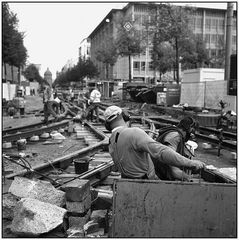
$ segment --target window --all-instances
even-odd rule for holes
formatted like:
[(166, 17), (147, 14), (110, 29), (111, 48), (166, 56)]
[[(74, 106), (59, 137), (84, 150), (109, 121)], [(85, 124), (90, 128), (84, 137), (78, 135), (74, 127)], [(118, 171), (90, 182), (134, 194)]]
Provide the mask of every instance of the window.
[(217, 29), (217, 19), (211, 19), (211, 29)]
[(237, 41), (237, 36), (232, 36), (232, 44), (235, 45), (236, 45)]
[(222, 34), (218, 35), (218, 44), (220, 45), (224, 45), (224, 35), (220, 35)]
[(237, 22), (234, 18), (233, 23), (233, 30), (235, 31), (237, 26)]
[(202, 28), (203, 20), (202, 18), (197, 18), (196, 21), (196, 28), (201, 29)]
[(211, 43), (216, 44), (217, 42), (217, 35), (216, 34), (212, 34), (211, 37)]
[(210, 34), (206, 34), (205, 37), (205, 42), (209, 44), (210, 44)]
[(144, 71), (145, 69), (145, 62), (141, 62), (141, 71)]
[(152, 71), (153, 69), (153, 63), (151, 62), (149, 62), (149, 70)]
[(134, 61), (133, 63), (133, 67), (134, 71), (139, 71), (140, 67), (140, 62), (136, 61), (138, 62)]
[(216, 49), (212, 49), (211, 52), (211, 57), (216, 57)]
[(224, 19), (219, 19), (218, 22), (218, 29), (220, 30), (224, 30)]
[(205, 22), (205, 26), (206, 30), (210, 30), (211, 26), (211, 19), (207, 18), (206, 18)]

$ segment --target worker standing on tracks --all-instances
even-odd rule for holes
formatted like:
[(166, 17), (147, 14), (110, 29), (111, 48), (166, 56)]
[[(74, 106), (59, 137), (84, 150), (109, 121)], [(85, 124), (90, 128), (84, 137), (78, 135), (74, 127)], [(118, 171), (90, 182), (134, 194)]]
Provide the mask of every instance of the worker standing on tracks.
[(99, 104), (101, 101), (101, 94), (97, 87), (95, 87), (93, 91), (90, 94), (90, 106), (88, 108), (87, 114), (88, 118), (90, 114), (91, 121), (93, 121), (93, 114), (95, 110), (96, 117), (96, 121), (98, 124), (99, 120)]
[(110, 138), (109, 151), (117, 168), (121, 172), (121, 176), (125, 178), (138, 179), (158, 179), (158, 177), (155, 173), (155, 168), (151, 157), (156, 159), (156, 160), (172, 166), (194, 168), (198, 170), (204, 167), (205, 164), (197, 160), (192, 161), (184, 157), (170, 148), (154, 140), (143, 130), (137, 127), (128, 127), (126, 121), (130, 119), (124, 113), (121, 108), (114, 106), (109, 106), (104, 113), (106, 129), (112, 131), (112, 134)]
[(60, 104), (59, 100), (54, 100), (53, 94), (50, 87), (46, 85), (44, 86), (43, 95), (44, 113), (44, 122), (47, 123), (48, 123), (48, 118), (51, 114), (55, 119), (57, 122), (59, 119), (58, 113)]
[[(164, 127), (161, 129), (159, 129), (159, 134), (156, 140), (156, 141), (161, 143), (169, 147), (180, 154), (185, 157), (190, 158), (193, 156), (193, 151), (195, 151), (188, 148), (191, 146), (188, 146), (187, 142), (190, 138), (192, 134), (194, 134), (196, 126), (196, 124), (195, 120), (191, 117), (187, 116), (182, 119), (177, 126), (170, 126)], [(190, 177), (184, 170), (174, 166), (170, 166), (162, 163), (154, 159), (152, 159), (157, 168), (160, 172), (157, 174), (159, 175), (165, 180), (180, 180), (189, 181)]]

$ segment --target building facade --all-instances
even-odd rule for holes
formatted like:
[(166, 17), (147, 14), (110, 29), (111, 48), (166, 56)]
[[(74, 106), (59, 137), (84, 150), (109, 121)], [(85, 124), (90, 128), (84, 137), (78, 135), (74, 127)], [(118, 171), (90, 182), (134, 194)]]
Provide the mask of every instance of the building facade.
[(83, 59), (83, 58), (85, 59), (89, 59), (90, 57), (90, 39), (86, 38), (82, 40), (80, 44), (79, 51), (79, 57)]
[[(125, 19), (130, 18), (133, 25), (138, 31), (143, 28), (144, 23), (150, 19), (149, 9), (147, 3), (129, 3), (122, 9), (112, 9), (108, 14), (89, 36), (91, 47), (90, 46), (91, 59), (100, 72), (99, 79), (102, 80), (106, 79), (106, 69), (105, 64), (97, 60), (96, 56), (98, 48), (103, 42), (107, 42), (108, 36), (116, 37), (116, 20), (124, 15)], [(220, 9), (196, 8), (196, 12), (192, 15), (191, 26), (194, 34), (202, 36), (206, 44), (210, 58), (216, 57), (221, 54), (225, 45), (226, 37), (226, 31), (227, 11)], [(153, 70), (151, 60), (153, 45), (151, 39), (147, 39), (147, 44), (144, 51), (140, 54), (131, 58), (131, 67), (132, 79), (142, 81), (148, 83), (153, 83), (154, 79), (159, 78), (158, 73)], [(109, 79), (116, 81), (128, 81), (129, 77), (129, 66), (127, 57), (119, 57), (116, 63), (112, 66), (110, 66), (109, 73)], [(234, 11), (232, 38), (232, 54), (237, 52), (237, 23), (236, 12)]]

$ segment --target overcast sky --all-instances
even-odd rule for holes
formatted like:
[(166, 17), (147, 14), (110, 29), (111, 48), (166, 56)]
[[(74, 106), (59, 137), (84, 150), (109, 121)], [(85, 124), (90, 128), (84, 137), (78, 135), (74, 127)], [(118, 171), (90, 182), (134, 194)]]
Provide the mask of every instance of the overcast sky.
[[(24, 44), (28, 51), (29, 56), (28, 60), (30, 63), (41, 64), (40, 74), (43, 78), (45, 72), (48, 66), (55, 79), (56, 71), (60, 71), (69, 59), (77, 60), (80, 43), (84, 38), (88, 37), (95, 28), (108, 13), (113, 8), (122, 8), (128, 3), (124, 2), (91, 2), (87, 1), (87, 2), (27, 2), (9, 2), (9, 6), (11, 11), (17, 14), (19, 25), (18, 31), (25, 32)], [(193, 6), (203, 7), (220, 8), (227, 9), (227, 2), (206, 2), (196, 3), (191, 1), (186, 3)], [(181, 5), (184, 3), (176, 3)]]

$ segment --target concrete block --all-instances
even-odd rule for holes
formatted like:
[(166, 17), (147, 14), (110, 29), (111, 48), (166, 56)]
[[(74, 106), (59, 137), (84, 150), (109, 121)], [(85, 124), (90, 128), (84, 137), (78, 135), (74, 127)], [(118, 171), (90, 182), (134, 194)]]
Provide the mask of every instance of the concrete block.
[(57, 206), (34, 199), (30, 198), (22, 198), (17, 204), (14, 210), (14, 217), (12, 222), (11, 231), (15, 234), (19, 236), (25, 237), (38, 236), (41, 234), (49, 232), (64, 223), (64, 217), (67, 211), (64, 209)]
[(17, 197), (16, 197), (10, 193), (6, 193), (8, 194), (3, 194), (2, 199), (2, 217), (3, 219), (7, 219), (12, 220), (14, 215), (14, 209), (18, 201)]
[(76, 229), (82, 228), (82, 230), (84, 226), (88, 221), (89, 219), (91, 214), (91, 210), (88, 210), (87, 214), (83, 217), (79, 217), (69, 216), (68, 218), (69, 224), (69, 228), (78, 228)]
[(80, 202), (84, 200), (89, 194), (90, 196), (90, 181), (88, 180), (75, 179), (75, 180), (66, 184), (61, 187), (61, 190), (65, 191), (66, 195), (66, 199), (67, 201), (78, 202), (76, 201)]
[(66, 201), (66, 207), (69, 213), (83, 213), (89, 210), (91, 206), (91, 195), (89, 194), (83, 201), (79, 202), (74, 202)]
[(21, 177), (15, 177), (9, 189), (9, 192), (16, 196), (20, 198), (31, 198), (36, 199), (40, 201), (53, 204), (61, 207), (65, 205), (65, 193), (62, 191), (56, 189), (50, 182), (38, 180), (31, 180), (27, 178)]

